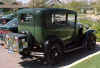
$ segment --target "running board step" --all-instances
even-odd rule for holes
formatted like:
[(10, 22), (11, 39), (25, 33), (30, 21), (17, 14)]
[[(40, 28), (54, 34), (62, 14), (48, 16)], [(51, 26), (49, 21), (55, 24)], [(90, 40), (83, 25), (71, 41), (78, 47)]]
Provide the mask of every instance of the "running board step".
[(77, 50), (83, 48), (82, 46), (75, 48), (67, 50), (67, 49), (63, 51), (66, 53), (71, 52), (75, 50)]

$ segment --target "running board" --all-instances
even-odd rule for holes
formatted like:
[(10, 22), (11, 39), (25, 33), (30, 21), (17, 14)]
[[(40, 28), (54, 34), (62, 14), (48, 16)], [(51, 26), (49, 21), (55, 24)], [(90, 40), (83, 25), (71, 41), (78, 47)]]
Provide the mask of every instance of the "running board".
[(75, 50), (77, 50), (83, 48), (81, 45), (80, 47), (79, 47), (72, 49), (68, 50), (64, 50), (65, 53), (71, 52)]

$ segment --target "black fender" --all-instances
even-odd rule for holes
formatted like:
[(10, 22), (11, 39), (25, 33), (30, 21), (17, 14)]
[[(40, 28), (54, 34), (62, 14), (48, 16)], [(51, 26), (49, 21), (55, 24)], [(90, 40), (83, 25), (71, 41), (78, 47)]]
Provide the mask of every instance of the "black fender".
[(88, 41), (87, 41), (91, 34), (93, 34), (93, 35), (96, 39), (96, 35), (94, 33), (97, 31), (95, 30), (89, 29), (91, 30), (86, 31), (83, 37), (82, 44), (82, 46), (86, 48), (88, 43)]
[(45, 48), (46, 47), (50, 45), (50, 46), (56, 42), (60, 42), (61, 45), (62, 43), (62, 47), (64, 45), (62, 40), (58, 37), (54, 35), (50, 36), (49, 35), (44, 43)]
[(38, 43), (35, 38), (32, 34), (32, 33), (27, 31), (23, 31), (19, 33), (24, 34), (26, 35), (26, 39), (25, 39), (28, 43), (28, 47), (23, 49), (24, 50), (19, 53), (24, 56), (26, 55), (29, 55), (34, 49), (33, 48), (37, 45), (34, 45)]
[(44, 52), (48, 54), (48, 53), (54, 45), (53, 44), (57, 42), (62, 46), (60, 46), (63, 53), (64, 46), (64, 43), (63, 42), (59, 37), (52, 35), (54, 36), (48, 36), (45, 42), (44, 41), (43, 49), (44, 47)]
[(29, 45), (32, 43), (32, 44), (37, 42), (35, 38), (32, 34), (31, 32), (27, 31), (22, 31), (18, 33), (25, 34), (27, 36), (27, 40), (26, 38), (27, 42), (31, 43)]
[(32, 33), (26, 30), (23, 30), (18, 33), (25, 34), (32, 34)]
[(53, 47), (51, 45), (57, 40), (57, 36), (51, 35), (53, 36), (48, 36), (44, 42), (43, 45), (44, 51), (46, 52), (51, 48), (49, 47)]

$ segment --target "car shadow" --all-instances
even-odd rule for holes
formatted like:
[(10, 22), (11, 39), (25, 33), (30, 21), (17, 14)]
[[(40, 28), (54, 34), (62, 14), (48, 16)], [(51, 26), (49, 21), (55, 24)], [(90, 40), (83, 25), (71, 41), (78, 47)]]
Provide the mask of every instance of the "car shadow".
[(56, 59), (58, 63), (54, 65), (48, 64), (49, 65), (42, 64), (40, 59), (32, 60), (24, 60), (21, 62), (18, 63), (24, 68), (58, 68), (62, 66), (66, 66), (72, 64), (72, 63), (85, 57), (98, 51), (100, 51), (100, 45), (97, 45), (95, 50), (93, 50), (81, 49), (68, 53), (66, 53), (62, 58), (58, 58)]

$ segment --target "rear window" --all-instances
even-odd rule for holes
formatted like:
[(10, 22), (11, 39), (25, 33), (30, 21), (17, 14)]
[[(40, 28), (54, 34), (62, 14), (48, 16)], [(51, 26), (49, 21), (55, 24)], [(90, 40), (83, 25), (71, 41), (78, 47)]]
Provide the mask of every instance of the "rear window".
[(22, 24), (23, 23), (31, 23), (32, 21), (32, 14), (21, 14), (20, 19)]
[(66, 24), (67, 23), (66, 20), (66, 14), (47, 14), (49, 15), (45, 17), (45, 21), (47, 26), (55, 24)]
[(19, 19), (15, 18), (13, 19), (7, 23), (8, 26), (17, 27), (18, 25), (18, 20)]
[(66, 20), (66, 14), (52, 14), (52, 24), (65, 24)]

